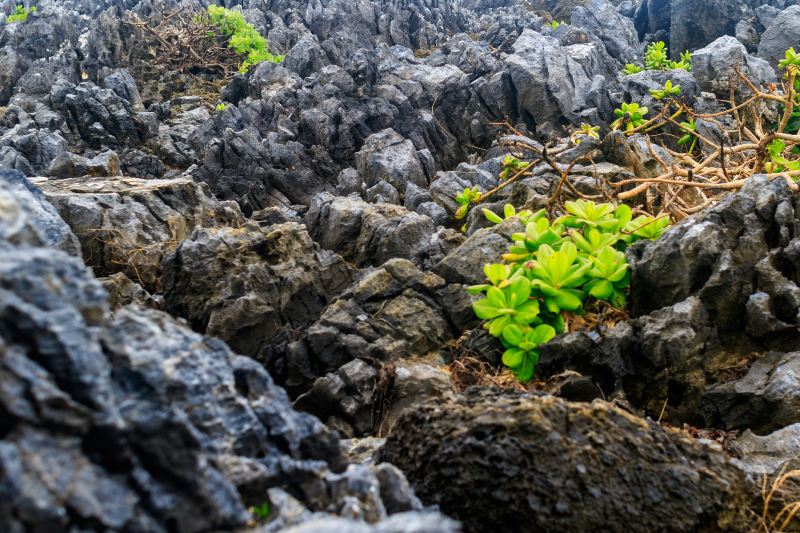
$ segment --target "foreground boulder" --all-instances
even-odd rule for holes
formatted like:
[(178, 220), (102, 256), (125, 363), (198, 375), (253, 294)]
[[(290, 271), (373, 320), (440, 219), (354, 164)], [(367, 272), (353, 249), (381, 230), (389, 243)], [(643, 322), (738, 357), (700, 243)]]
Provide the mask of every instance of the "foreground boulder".
[(472, 390), (455, 400), (430, 402), (404, 414), (387, 440), (381, 456), (402, 468), (423, 501), (439, 504), (444, 512), (463, 521), (468, 531), (627, 531), (634, 523), (637, 529), (652, 531), (746, 531), (744, 517), (747, 501), (745, 476), (718, 451), (674, 430), (665, 430), (600, 401), (589, 404), (575, 404), (551, 397), (537, 397), (508, 392)]
[[(106, 293), (78, 258), (44, 244), (60, 245), (70, 230), (55, 217), (48, 217), (52, 232), (0, 232), (0, 523), (5, 531), (61, 531), (70, 532), (145, 531), (155, 533), (217, 531), (243, 527), (252, 519), (247, 507), (276, 502), (274, 521), (281, 527), (332, 514), (354, 520), (353, 527), (382, 521), (391, 513), (405, 513), (431, 531), (455, 531), (456, 525), (437, 513), (425, 513), (399, 471), (390, 465), (347, 465), (336, 434), (314, 417), (293, 410), (285, 391), (276, 385), (265, 369), (254, 360), (234, 354), (223, 341), (203, 336), (162, 312), (134, 305), (123, 306), (112, 315)], [(0, 213), (18, 209), (16, 221), (32, 220), (49, 210), (41, 194), (17, 173), (12, 180), (0, 180), (0, 199), (11, 199)], [(295, 498), (291, 513), (279, 504), (290, 493)]]

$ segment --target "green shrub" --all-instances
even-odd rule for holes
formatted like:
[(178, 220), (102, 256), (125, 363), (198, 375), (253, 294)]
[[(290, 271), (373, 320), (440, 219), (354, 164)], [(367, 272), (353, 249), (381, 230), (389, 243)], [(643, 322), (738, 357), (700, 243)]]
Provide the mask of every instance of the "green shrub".
[[(615, 208), (612, 204), (598, 204), (590, 201), (578, 200), (565, 203), (566, 214), (550, 222), (544, 210), (525, 215), (525, 232), (513, 234), (509, 252), (503, 256), (503, 263), (487, 264), (484, 268), (488, 283), (467, 288), (471, 294), (485, 294), (485, 298), (476, 301), (473, 306), (476, 316), (485, 321), (484, 326), (491, 335), (499, 339), (505, 349), (502, 360), (520, 381), (528, 381), (533, 377), (539, 356), (538, 347), (564, 331), (564, 316), (566, 312), (582, 313), (587, 298), (606, 301), (617, 308), (626, 305), (625, 293), (630, 281), (629, 269), (623, 250), (637, 240), (658, 238), (669, 225), (668, 218), (640, 216), (632, 220), (632, 210), (624, 205)], [(483, 210), (488, 219), (495, 223), (503, 222), (499, 215)], [(504, 213), (511, 216), (515, 211), (509, 205)]]
[(26, 8), (22, 5), (17, 5), (13, 13), (7, 17), (7, 23), (21, 23), (26, 21), (29, 14), (36, 13), (37, 9), (36, 6), (32, 6), (30, 9)]
[(677, 69), (682, 69), (687, 71), (691, 71), (691, 52), (687, 51), (680, 54), (681, 59), (677, 62), (669, 59), (665, 43), (661, 41), (649, 43), (645, 51), (644, 67), (631, 63), (627, 64), (622, 72), (627, 75), (635, 74), (644, 70), (658, 70), (663, 71)]
[(208, 8), (208, 15), (211, 25), (217, 27), (222, 35), (229, 39), (228, 46), (236, 52), (245, 55), (239, 70), (244, 74), (252, 66), (265, 61), (279, 64), (283, 59), (283, 55), (274, 55), (269, 52), (267, 39), (260, 35), (253, 25), (247, 23), (241, 12), (210, 4)]

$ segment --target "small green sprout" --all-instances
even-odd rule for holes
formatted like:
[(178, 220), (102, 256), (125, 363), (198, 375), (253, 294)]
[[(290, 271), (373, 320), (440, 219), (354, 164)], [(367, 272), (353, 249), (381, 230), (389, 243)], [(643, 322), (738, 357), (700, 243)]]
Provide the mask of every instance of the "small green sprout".
[(554, 30), (560, 27), (565, 22), (561, 21), (552, 20), (551, 22), (546, 25), (550, 27), (550, 28)]
[(216, 106), (216, 110), (219, 112), (221, 112), (225, 110), (226, 109), (226, 105), (223, 103), (221, 103)]
[(476, 202), (480, 198), (481, 194), (477, 186), (470, 188), (465, 188), (462, 192), (457, 194), (455, 198), (460, 207), (456, 211), (455, 217), (457, 220), (462, 219), (467, 215), (470, 205)]
[(661, 89), (652, 89), (649, 91), (652, 97), (657, 100), (660, 100), (666, 97), (675, 97), (681, 95), (681, 87), (679, 84), (674, 86), (671, 80), (667, 80)]
[(648, 108), (639, 105), (638, 103), (633, 102), (631, 103), (623, 103), (620, 108), (614, 110), (615, 115), (618, 117), (611, 125), (612, 129), (616, 130), (623, 126), (625, 127), (625, 131), (629, 132), (644, 124), (646, 121), (644, 117), (648, 112)]
[(579, 129), (573, 132), (570, 137), (570, 140), (577, 145), (581, 142), (580, 136), (586, 136), (590, 138), (596, 139), (600, 138), (599, 132), (600, 128), (599, 126), (592, 126), (586, 123), (582, 123)]
[(679, 145), (684, 146), (689, 145), (688, 153), (692, 154), (697, 142), (697, 136), (692, 133), (697, 132), (697, 126), (694, 119), (691, 118), (687, 121), (681, 122), (680, 126), (686, 133), (677, 141)]
[(271, 511), (270, 506), (268, 502), (265, 502), (258, 506), (254, 506), (249, 508), (249, 512), (259, 521), (266, 521), (269, 517)]
[(503, 181), (514, 175), (528, 166), (527, 162), (520, 160), (513, 156), (507, 155), (502, 162), (502, 170), (499, 176), (499, 180)]
[(636, 74), (641, 72), (645, 69), (633, 63), (628, 63), (623, 70), (623, 74), (628, 75)]

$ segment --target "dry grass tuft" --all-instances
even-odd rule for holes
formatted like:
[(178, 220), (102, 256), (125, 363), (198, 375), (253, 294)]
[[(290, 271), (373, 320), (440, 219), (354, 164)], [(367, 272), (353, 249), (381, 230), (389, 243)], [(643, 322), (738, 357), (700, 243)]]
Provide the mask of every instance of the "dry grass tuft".
[(785, 533), (800, 532), (800, 469), (789, 470), (785, 466), (771, 482), (767, 476), (764, 477), (761, 489), (761, 496), (763, 503), (762, 513), (759, 519), (759, 524), (756, 531), (767, 533)]

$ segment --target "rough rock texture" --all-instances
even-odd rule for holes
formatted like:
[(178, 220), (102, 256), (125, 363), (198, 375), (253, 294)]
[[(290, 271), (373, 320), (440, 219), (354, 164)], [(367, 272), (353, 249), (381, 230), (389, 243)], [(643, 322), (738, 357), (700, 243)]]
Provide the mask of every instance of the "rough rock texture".
[(800, 323), (800, 268), (800, 217), (795, 198), (781, 180), (770, 182), (767, 176), (754, 176), (743, 189), (702, 214), (675, 227), (656, 242), (640, 244), (631, 249), (633, 319), (620, 324), (600, 340), (580, 332), (561, 337), (543, 348), (540, 369), (547, 375), (568, 367), (593, 376), (606, 392), (620, 386), (630, 401), (657, 417), (667, 397), (666, 418), (674, 422), (689, 421), (698, 425), (771, 431), (798, 421), (796, 402), (798, 327)]
[(198, 228), (165, 260), (162, 281), (165, 308), (176, 315), (186, 318), (194, 328), (227, 341), (237, 352), (263, 359), (275, 348), (273, 344), (290, 339), (316, 319), (324, 307), (349, 284), (352, 278), (352, 269), (336, 254), (319, 248), (311, 239), (303, 226), (295, 222), (263, 226), (255, 222), (249, 222), (238, 228)]
[(758, 84), (765, 85), (776, 82), (775, 71), (764, 61), (748, 54), (743, 44), (733, 37), (723, 36), (701, 49), (693, 52), (692, 59), (693, 75), (700, 90), (714, 93), (721, 97), (730, 97), (730, 84), (739, 85), (739, 78), (735, 68)]
[[(447, 285), (442, 278), (430, 272), (422, 272), (407, 260), (393, 259), (377, 269), (367, 272), (324, 310), (318, 320), (307, 328), (298, 341), (290, 346), (284, 362), (281, 352), (276, 350), (270, 367), (286, 378), (286, 386), (293, 388), (339, 368), (338, 376), (329, 375), (314, 383), (318, 393), (331, 396), (327, 401), (317, 400), (319, 408), (337, 414), (336, 402), (342, 401), (348, 419), (358, 418), (358, 411), (369, 408), (378, 371), (362, 363), (366, 361), (380, 369), (386, 364), (439, 350), (448, 342), (456, 339), (462, 330), (475, 322), (471, 307), (471, 299), (460, 285)], [(347, 394), (344, 383), (350, 382), (350, 388), (366, 380), (361, 390), (369, 396), (353, 400), (354, 390)], [(360, 430), (370, 429), (368, 421), (358, 423)]]
[(716, 449), (699, 443), (678, 432), (667, 431), (599, 401), (589, 404), (574, 404), (552, 397), (543, 398), (512, 393), (474, 391), (455, 400), (429, 402), (404, 415), (387, 441), (381, 457), (403, 468), (423, 501), (438, 503), (444, 512), (463, 521), (467, 531), (483, 531), (494, 528), (506, 531), (545, 530), (549, 531), (626, 530), (633, 524), (640, 529), (666, 531), (746, 531), (742, 513), (747, 497), (744, 475)]
[(335, 197), (331, 195), (322, 195), (315, 198), (304, 219), (311, 235), (322, 248), (335, 251), (347, 260), (359, 266), (377, 266), (392, 258), (408, 259), (421, 266), (431, 266), (459, 243), (461, 238), (452, 232), (436, 228), (430, 218), (410, 212), (403, 207), (384, 204), (373, 205), (350, 197)]
[(121, 272), (152, 292), (160, 288), (161, 260), (168, 254), (198, 226), (240, 225), (243, 217), (235, 204), (220, 202), (206, 193), (202, 186), (187, 178), (148, 180), (136, 178), (105, 177), (101, 178), (72, 178), (68, 179), (40, 178), (31, 181), (42, 191), (80, 240), (84, 261), (99, 276)]
[[(336, 435), (315, 418), (292, 409), (285, 391), (276, 385), (263, 367), (250, 358), (235, 355), (223, 341), (203, 336), (160, 311), (133, 305), (124, 306), (111, 315), (106, 294), (79, 259), (53, 247), (42, 247), (42, 234), (15, 232), (0, 242), (0, 522), (9, 531), (47, 530), (77, 532), (107, 531), (192, 532), (243, 527), (250, 517), (246, 506), (263, 502), (278, 488), (299, 498), (302, 517), (327, 512), (370, 523), (386, 519), (389, 513), (410, 512), (409, 519), (429, 528), (455, 529), (455, 525), (440, 515), (424, 512), (399, 471), (389, 465), (348, 467)], [(48, 212), (42, 195), (24, 179), (14, 174), (3, 189), (28, 220)], [(64, 222), (52, 234), (69, 235)]]
[(59, 216), (55, 208), (45, 200), (41, 191), (32, 185), (20, 172), (0, 169), (0, 239), (15, 244), (29, 243), (40, 246), (48, 246), (62, 250), (72, 255), (80, 255), (80, 244), (76, 237)]
[(777, 68), (778, 61), (784, 58), (784, 54), (787, 49), (800, 46), (800, 41), (797, 36), (800, 29), (800, 6), (796, 5), (792, 5), (785, 10), (775, 15), (770, 21), (770, 25), (766, 30), (761, 37), (758, 49), (758, 56), (768, 61), (773, 67)]

